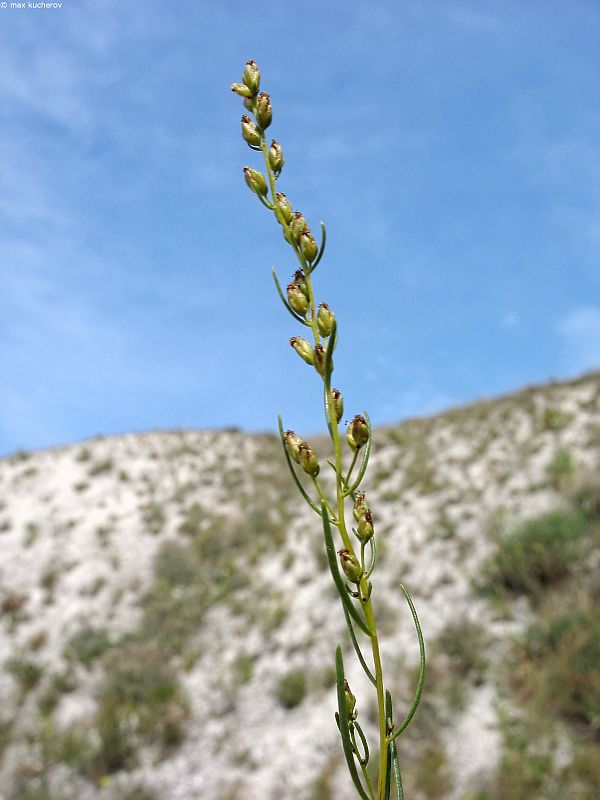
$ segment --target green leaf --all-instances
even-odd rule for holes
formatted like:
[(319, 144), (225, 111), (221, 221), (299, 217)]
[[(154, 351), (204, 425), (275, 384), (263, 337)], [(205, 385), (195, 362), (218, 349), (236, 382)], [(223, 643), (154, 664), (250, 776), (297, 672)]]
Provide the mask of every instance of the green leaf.
[(309, 275), (315, 270), (321, 259), (323, 255), (325, 250), (326, 240), (326, 230), (325, 225), (323, 221), (320, 222), (322, 234), (321, 245), (316, 258), (309, 270)]
[(369, 668), (363, 656), (358, 643), (351, 620), (344, 604), (343, 606), (343, 610), (350, 635), (352, 643), (360, 663), (367, 676), (373, 685), (376, 686), (376, 679)]
[(413, 702), (403, 722), (392, 732), (388, 738), (391, 743), (404, 731), (411, 721), (420, 703), (425, 677), (426, 660), (425, 653), (425, 648), (423, 636), (416, 610), (411, 597), (404, 585), (400, 584), (400, 588), (404, 594), (410, 608), (419, 641), (420, 655), (420, 665), (418, 681)]
[(370, 800), (363, 787), (357, 772), (349, 729), (349, 723), (346, 706), (344, 686), (344, 671), (342, 651), (339, 644), (336, 649), (336, 676), (339, 726), (345, 758), (351, 778), (360, 796), (364, 800)]

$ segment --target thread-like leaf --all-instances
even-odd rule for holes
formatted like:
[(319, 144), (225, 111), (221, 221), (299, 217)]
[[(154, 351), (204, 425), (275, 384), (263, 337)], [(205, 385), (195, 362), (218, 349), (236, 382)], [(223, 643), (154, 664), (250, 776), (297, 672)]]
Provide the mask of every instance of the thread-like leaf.
[(393, 742), (406, 728), (411, 721), (418, 707), (421, 698), (425, 677), (426, 660), (425, 653), (425, 646), (422, 631), (415, 607), (411, 597), (404, 585), (400, 584), (400, 588), (404, 594), (412, 614), (419, 642), (420, 656), (420, 665), (418, 681), (413, 702), (404, 720), (388, 737), (390, 742)]
[(351, 778), (360, 796), (364, 800), (370, 800), (363, 787), (357, 772), (349, 729), (349, 723), (346, 705), (344, 679), (345, 679), (342, 652), (339, 644), (336, 649), (336, 676), (339, 726), (344, 753)]
[(376, 686), (376, 679), (369, 668), (363, 656), (357, 641), (352, 622), (344, 604), (343, 609), (351, 640), (357, 656), (361, 665), (367, 676), (373, 685)]
[(400, 768), (397, 751), (396, 743), (394, 740), (390, 745), (391, 764), (397, 796), (397, 800), (404, 800), (403, 788), (402, 785)]
[(366, 766), (368, 763), (370, 755), (369, 751), (368, 744), (366, 737), (360, 725), (356, 719), (354, 725), (355, 730), (357, 731), (362, 744), (363, 750), (363, 756), (359, 752), (358, 755), (362, 765)]
[(340, 575), (337, 563), (336, 554), (327, 511), (325, 504), (323, 502), (321, 514), (323, 521), (323, 525), (327, 556), (330, 569), (333, 579), (343, 605), (356, 625), (367, 635), (371, 637), (371, 632), (366, 622), (361, 618), (347, 593), (346, 586)]
[(370, 564), (368, 568), (365, 573), (365, 576), (367, 580), (371, 575), (374, 569), (375, 564), (376, 560), (376, 552), (377, 554), (376, 547), (375, 536), (372, 536), (369, 541), (371, 549), (371, 557)]
[(322, 220), (320, 223), (322, 233), (320, 249), (319, 250), (316, 258), (309, 270), (309, 275), (315, 270), (319, 263), (323, 255), (325, 250), (326, 240), (326, 229), (325, 225)]
[(332, 325), (327, 345), (325, 360), (324, 380), (327, 387), (330, 386), (331, 375), (333, 370), (333, 354), (337, 341), (337, 324), (334, 318)]

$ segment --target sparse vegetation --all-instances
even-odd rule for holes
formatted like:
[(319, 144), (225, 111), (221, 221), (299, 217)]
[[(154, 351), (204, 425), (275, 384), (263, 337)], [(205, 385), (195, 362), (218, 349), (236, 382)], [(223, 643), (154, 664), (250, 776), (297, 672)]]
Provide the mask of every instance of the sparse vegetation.
[(307, 690), (307, 681), (305, 672), (301, 669), (296, 669), (287, 673), (280, 678), (276, 687), (276, 697), (281, 706), (287, 709), (291, 709), (297, 706), (304, 700)]

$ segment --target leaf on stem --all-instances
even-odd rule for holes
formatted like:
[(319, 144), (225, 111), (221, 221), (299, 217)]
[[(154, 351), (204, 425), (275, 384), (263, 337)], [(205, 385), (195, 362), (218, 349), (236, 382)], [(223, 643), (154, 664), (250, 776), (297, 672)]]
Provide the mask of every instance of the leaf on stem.
[(418, 638), (420, 651), (420, 665), (418, 681), (413, 702), (403, 722), (389, 735), (388, 739), (391, 743), (404, 731), (411, 721), (418, 707), (421, 697), (424, 683), (426, 666), (425, 647), (422, 631), (415, 607), (411, 597), (404, 585), (400, 584), (400, 588), (404, 594), (412, 614)]
[(346, 705), (344, 686), (344, 669), (341, 648), (338, 644), (336, 651), (336, 675), (338, 710), (338, 715), (337, 720), (340, 731), (344, 753), (349, 772), (353, 782), (360, 796), (364, 800), (370, 800), (361, 783), (356, 767), (349, 727), (349, 722)]
[(320, 261), (323, 255), (325, 250), (326, 240), (326, 229), (325, 225), (323, 221), (320, 222), (322, 232), (321, 243), (319, 250), (315, 259), (313, 263), (309, 269), (309, 274), (313, 272), (316, 268)]

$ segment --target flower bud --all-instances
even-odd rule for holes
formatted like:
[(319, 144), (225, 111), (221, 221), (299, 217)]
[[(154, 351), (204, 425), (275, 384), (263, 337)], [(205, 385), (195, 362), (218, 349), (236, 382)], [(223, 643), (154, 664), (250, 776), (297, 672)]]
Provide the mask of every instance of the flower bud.
[(281, 146), (277, 141), (273, 140), (268, 152), (270, 166), (275, 176), (278, 177), (282, 170), (284, 163), (284, 159)]
[(355, 720), (357, 716), (355, 709), (356, 703), (356, 698), (351, 691), (347, 680), (344, 680), (344, 684), (345, 706), (348, 719), (351, 722)]
[(362, 576), (362, 569), (358, 561), (355, 556), (351, 555), (347, 549), (343, 549), (338, 552), (341, 566), (344, 573), (351, 582), (358, 584)]
[(299, 240), (299, 245), (302, 253), (309, 263), (313, 261), (316, 257), (318, 252), (318, 248), (317, 244), (309, 230), (305, 229), (300, 235)]
[(287, 292), (288, 302), (294, 311), (304, 317), (306, 315), (308, 308), (308, 301), (304, 293), (299, 285), (291, 282), (287, 287)]
[(322, 336), (327, 337), (330, 335), (335, 316), (326, 303), (321, 303), (317, 313), (317, 321), (319, 330)]
[(250, 167), (246, 166), (244, 169), (244, 174), (246, 182), (249, 188), (258, 195), (266, 196), (268, 190), (266, 181), (261, 172)]
[(319, 374), (323, 377), (325, 376), (326, 352), (321, 344), (317, 344), (314, 348), (314, 364), (316, 369)]
[(366, 421), (362, 415), (356, 415), (349, 424), (347, 430), (347, 439), (350, 446), (353, 450), (359, 450), (368, 441), (369, 435), (368, 427)]
[(365, 492), (358, 492), (356, 498), (355, 503), (353, 509), (353, 513), (354, 519), (358, 522), (360, 522), (361, 518), (365, 516), (365, 514), (370, 513), (370, 509), (365, 499)]
[(244, 108), (251, 113), (255, 113), (256, 105), (256, 100), (255, 96), (250, 98), (245, 98), (243, 101)]
[(300, 269), (294, 273), (293, 279), (293, 283), (297, 284), (300, 288), (308, 301), (309, 295), (308, 287), (306, 282), (306, 278), (303, 271)]
[(254, 94), (245, 84), (241, 83), (233, 83), (231, 86), (231, 90), (235, 93), (243, 98), (251, 98)]
[(302, 215), (300, 211), (296, 211), (293, 215), (292, 219), (290, 223), (290, 228), (293, 238), (296, 243), (299, 243), (300, 237), (303, 232), (309, 228), (305, 219)]
[(271, 124), (272, 118), (272, 107), (269, 94), (265, 92), (262, 92), (258, 95), (255, 115), (259, 126), (264, 130)]
[(247, 115), (243, 115), (241, 122), (242, 135), (245, 141), (250, 145), (255, 146), (259, 146), (261, 141), (261, 135), (255, 123)]
[(313, 347), (307, 340), (301, 337), (292, 337), (290, 340), (290, 344), (294, 349), (306, 363), (312, 366), (315, 362), (315, 355)]
[(252, 60), (248, 60), (245, 66), (242, 78), (244, 84), (249, 88), (253, 95), (257, 94), (260, 83), (260, 72), (256, 63)]
[(291, 458), (297, 463), (300, 463), (300, 452), (299, 448), (303, 441), (294, 431), (290, 430), (285, 432), (284, 437), (286, 449)]
[(319, 473), (320, 469), (317, 458), (309, 444), (303, 441), (299, 448), (300, 465), (305, 472), (315, 478)]
[(343, 415), (344, 404), (343, 401), (343, 397), (339, 389), (335, 388), (333, 390), (332, 388), (333, 407), (335, 413), (336, 421), (339, 423)]
[(293, 209), (291, 204), (284, 193), (278, 192), (276, 195), (276, 199), (277, 205), (285, 222), (289, 224), (292, 218), (292, 213)]
[(357, 533), (362, 542), (367, 542), (374, 534), (374, 530), (372, 516), (370, 511), (368, 511), (360, 517)]

